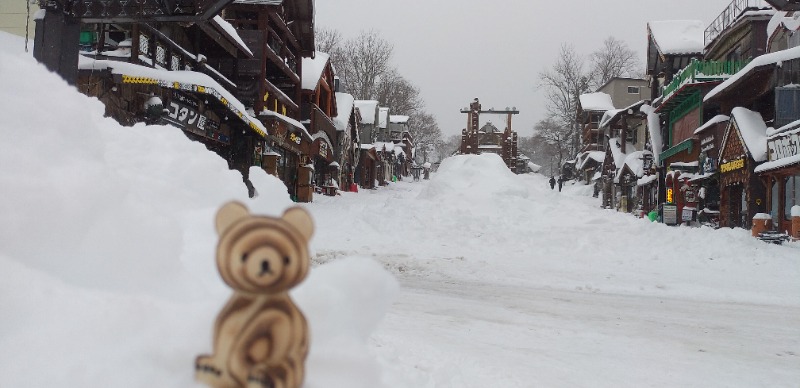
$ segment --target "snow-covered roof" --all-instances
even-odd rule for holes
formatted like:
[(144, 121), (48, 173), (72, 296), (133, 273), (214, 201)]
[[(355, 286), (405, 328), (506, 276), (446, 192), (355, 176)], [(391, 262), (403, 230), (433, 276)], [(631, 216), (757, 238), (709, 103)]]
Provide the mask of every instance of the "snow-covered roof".
[(661, 54), (668, 55), (695, 54), (699, 54), (703, 52), (705, 45), (705, 25), (702, 21), (696, 20), (671, 20), (669, 21), (652, 21), (648, 23), (648, 29)]
[(304, 125), (295, 119), (284, 115), (283, 114), (266, 109), (265, 109), (258, 114), (260, 116), (271, 116), (276, 117), (281, 120), (295, 127), (303, 132), (307, 139), (312, 139), (310, 134)]
[(233, 38), (238, 45), (243, 49), (244, 49), (252, 58), (253, 54), (251, 50), (245, 43), (241, 37), (236, 29), (230, 23), (225, 20), (219, 15), (216, 15), (211, 21), (224, 31), (232, 38)]
[(673, 168), (676, 167), (698, 167), (699, 165), (699, 161), (693, 161), (691, 162), (676, 162), (670, 163), (669, 167)]
[(387, 107), (380, 107), (379, 109), (378, 122), (378, 127), (381, 128), (387, 128), (388, 124), (389, 112), (389, 108)]
[(794, 12), (792, 16), (787, 16), (789, 12), (783, 11), (779, 11), (774, 14), (770, 20), (767, 27), (767, 39), (769, 40), (778, 28), (783, 28), (790, 31), (797, 31), (800, 27), (800, 13)]
[(741, 134), (745, 146), (753, 159), (757, 162), (762, 162), (767, 160), (767, 148), (766, 135), (767, 127), (760, 113), (756, 112), (741, 107), (737, 107), (732, 109), (732, 116), (737, 125)]
[(625, 111), (625, 109), (612, 109), (614, 110), (609, 110), (604, 113), (602, 119), (601, 119), (599, 124), (599, 128), (603, 128), (607, 126), (613, 119), (621, 113)]
[(329, 62), (330, 57), (327, 53), (317, 52), (314, 58), (304, 57), (302, 59), (302, 90), (316, 90), (326, 66)]
[(578, 156), (578, 163), (576, 166), (576, 168), (581, 171), (589, 160), (593, 160), (601, 164), (605, 161), (605, 151), (587, 151)]
[(644, 158), (646, 154), (652, 156), (652, 152), (645, 150), (642, 151), (634, 151), (627, 155), (624, 161), (623, 166), (627, 166), (637, 177), (642, 177), (644, 174)]
[(663, 144), (660, 127), (660, 120), (659, 115), (655, 112), (655, 108), (649, 105), (645, 104), (639, 110), (647, 115), (647, 126), (650, 139), (651, 148), (654, 156), (654, 161), (659, 162), (660, 154)]
[(282, 5), (284, 0), (235, 0), (236, 5), (237, 4), (245, 4), (266, 5)]
[(614, 109), (612, 101), (611, 96), (605, 93), (599, 92), (594, 93), (587, 93), (579, 95), (579, 100), (581, 105), (581, 109), (585, 111), (605, 111)]
[[(610, 139), (608, 145), (613, 157), (615, 166), (618, 170), (624, 165), (625, 159), (629, 154), (622, 152), (621, 145), (622, 144), (619, 138), (615, 137)], [(626, 143), (626, 149), (629, 152), (633, 152), (636, 148), (630, 143)]]
[(645, 104), (646, 100), (641, 100), (626, 107), (621, 109), (615, 109), (606, 111), (603, 116), (599, 124), (599, 128), (602, 128), (606, 126), (621, 114), (630, 110), (633, 112), (637, 112), (640, 111), (640, 107)]
[(333, 145), (329, 137), (325, 132), (326, 131), (318, 131), (311, 136), (314, 141), (320, 139), (328, 144), (329, 149), (333, 151)]
[(725, 115), (717, 115), (705, 123), (694, 131), (694, 134), (698, 134), (711, 126), (722, 122), (726, 122), (730, 120), (730, 117)]
[(375, 124), (376, 112), (377, 111), (379, 102), (375, 100), (355, 100), (354, 102), (355, 106), (359, 109), (361, 116), (361, 123), (366, 124)]
[(338, 115), (332, 118), (333, 121), (338, 131), (346, 131), (350, 117), (353, 112), (355, 99), (351, 94), (336, 92), (335, 94), (337, 110)]
[(649, 184), (657, 180), (659, 176), (655, 175), (650, 175), (639, 178), (637, 181), (637, 186), (644, 186)]
[(93, 59), (79, 55), (79, 69), (92, 70), (109, 70), (113, 74), (123, 75), (123, 80), (127, 77), (133, 78), (140, 82), (155, 84), (172, 89), (177, 85), (183, 90), (210, 95), (218, 100), (250, 126), (249, 127), (262, 136), (266, 136), (266, 129), (260, 121), (249, 115), (243, 103), (211, 77), (202, 73), (191, 71), (172, 71), (162, 70), (125, 62)]
[(389, 118), (389, 122), (392, 123), (406, 124), (409, 120), (409, 116), (403, 115), (390, 115)]
[(708, 101), (715, 96), (723, 92), (728, 88), (759, 67), (778, 64), (784, 61), (800, 58), (800, 46), (762, 55), (754, 58), (743, 68), (738, 72), (730, 77), (714, 88), (704, 97), (704, 101)]
[(772, 128), (768, 128), (766, 135), (771, 138), (773, 135), (780, 134), (784, 132), (789, 132), (794, 130), (800, 128), (800, 120), (797, 120), (776, 129)]

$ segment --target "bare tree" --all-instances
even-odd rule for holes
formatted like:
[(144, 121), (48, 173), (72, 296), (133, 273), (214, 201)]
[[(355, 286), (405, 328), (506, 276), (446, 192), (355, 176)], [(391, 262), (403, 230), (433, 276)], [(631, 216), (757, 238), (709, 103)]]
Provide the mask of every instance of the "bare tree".
[(536, 123), (534, 127), (534, 137), (544, 154), (541, 159), (536, 160), (542, 162), (548, 162), (544, 158), (554, 161), (557, 166), (551, 166), (551, 175), (553, 167), (558, 168), (569, 157), (573, 155), (571, 146), (572, 134), (572, 130), (568, 127), (563, 125), (552, 118), (547, 118)]
[(424, 105), (419, 95), (420, 93), (419, 89), (410, 82), (404, 78), (394, 69), (390, 69), (387, 73), (382, 76), (376, 86), (376, 98), (382, 106), (390, 107), (393, 114), (404, 115), (412, 115)]
[(546, 107), (551, 120), (570, 131), (564, 134), (568, 138), (562, 139), (569, 145), (566, 149), (568, 155), (575, 155), (580, 146), (580, 129), (577, 117), (577, 108), (580, 95), (589, 92), (591, 85), (590, 74), (584, 70), (584, 59), (575, 52), (574, 46), (563, 44), (558, 59), (551, 69), (539, 73), (540, 86), (545, 87), (547, 103)]
[(318, 28), (315, 31), (315, 47), (317, 51), (323, 52), (328, 54), (341, 49), (343, 40), (341, 33), (337, 30), (334, 29)]
[(594, 52), (589, 56), (592, 63), (591, 77), (595, 87), (600, 87), (613, 78), (625, 76), (632, 77), (639, 74), (639, 63), (637, 59), (636, 54), (626, 43), (611, 36), (604, 41), (602, 48)]
[(336, 69), (344, 56), (342, 52), (343, 50), (343, 39), (341, 34), (338, 30), (321, 28), (317, 28), (315, 31), (315, 41), (316, 51), (328, 54), (333, 65)]
[(335, 65), (342, 81), (346, 86), (349, 92), (357, 99), (377, 99), (377, 88), (382, 77), (386, 76), (391, 70), (390, 61), (394, 47), (375, 31), (362, 32), (356, 37), (344, 42), (340, 57)]
[(448, 137), (442, 141), (434, 145), (434, 149), (436, 150), (436, 154), (438, 159), (437, 161), (440, 161), (452, 155), (458, 151), (460, 147), (461, 141), (461, 134), (457, 135), (452, 135)]
[(437, 151), (437, 146), (443, 142), (442, 133), (434, 116), (424, 111), (418, 109), (411, 115), (410, 124), (410, 131), (414, 141), (415, 147), (417, 151), (417, 160), (423, 163), (431, 160), (434, 153), (439, 161), (443, 156)]

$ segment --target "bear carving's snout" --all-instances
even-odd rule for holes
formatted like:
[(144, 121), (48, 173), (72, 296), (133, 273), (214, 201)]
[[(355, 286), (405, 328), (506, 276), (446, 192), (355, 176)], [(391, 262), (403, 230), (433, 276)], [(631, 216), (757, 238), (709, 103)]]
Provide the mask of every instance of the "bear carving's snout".
[(270, 265), (268, 260), (263, 260), (261, 263), (261, 271), (260, 275), (263, 275), (268, 273), (272, 273), (271, 268), (270, 270)]

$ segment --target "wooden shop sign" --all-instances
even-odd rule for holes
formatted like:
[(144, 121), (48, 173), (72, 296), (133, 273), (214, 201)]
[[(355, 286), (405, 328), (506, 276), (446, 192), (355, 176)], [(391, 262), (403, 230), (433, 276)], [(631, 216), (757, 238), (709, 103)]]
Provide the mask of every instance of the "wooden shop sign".
[(745, 167), (745, 158), (740, 158), (742, 159), (738, 159), (724, 163), (720, 165), (720, 173), (726, 173), (734, 171), (741, 169)]
[(773, 161), (790, 157), (800, 154), (800, 133), (796, 132), (781, 136), (777, 136), (767, 141), (769, 156), (769, 161)]
[(220, 124), (207, 116), (199, 112), (199, 104), (195, 101), (182, 95), (174, 94), (171, 101), (167, 104), (166, 108), (168, 112), (163, 118), (168, 123), (189, 132), (225, 143), (229, 143), (230, 140), (227, 134), (223, 133), (220, 129)]

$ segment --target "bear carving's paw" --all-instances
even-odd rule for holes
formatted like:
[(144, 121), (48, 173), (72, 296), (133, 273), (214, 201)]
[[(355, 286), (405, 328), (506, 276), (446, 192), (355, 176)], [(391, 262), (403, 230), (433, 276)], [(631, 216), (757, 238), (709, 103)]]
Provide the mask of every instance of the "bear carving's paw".
[(283, 388), (283, 384), (276, 384), (275, 380), (266, 367), (262, 366), (258, 366), (253, 369), (248, 377), (247, 388)]
[(197, 356), (195, 363), (195, 376), (197, 380), (208, 384), (212, 384), (220, 379), (222, 375), (222, 370), (215, 364), (213, 359), (209, 356)]

